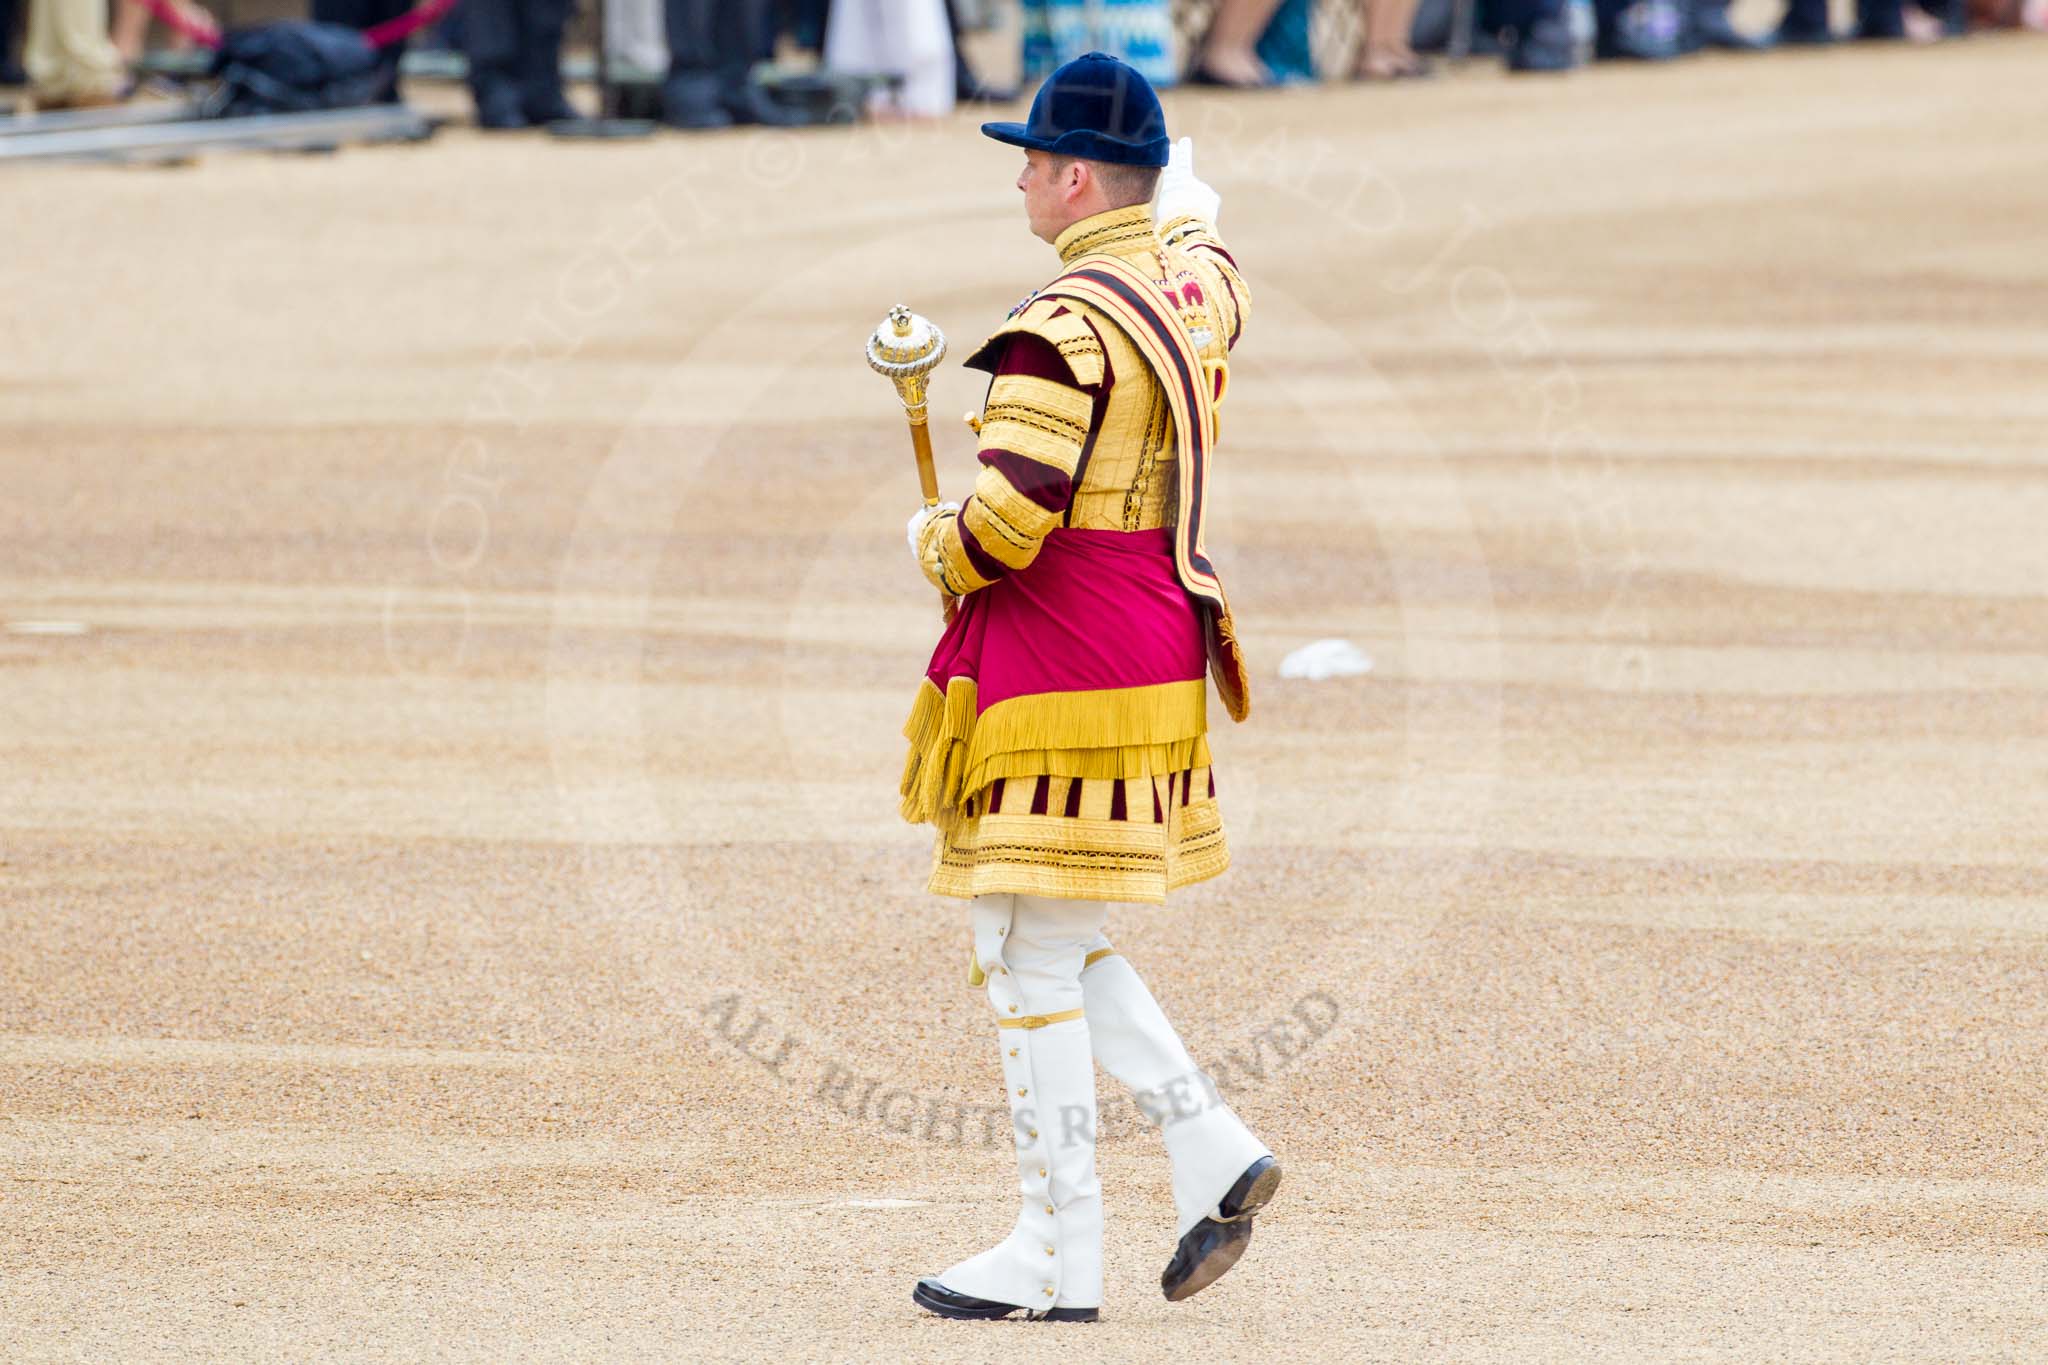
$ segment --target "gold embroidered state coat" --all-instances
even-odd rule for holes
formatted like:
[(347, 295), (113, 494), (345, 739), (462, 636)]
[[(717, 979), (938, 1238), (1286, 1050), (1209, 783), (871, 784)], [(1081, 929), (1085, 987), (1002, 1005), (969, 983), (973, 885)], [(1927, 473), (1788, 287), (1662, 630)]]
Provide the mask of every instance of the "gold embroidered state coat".
[[(972, 721), (927, 687), (905, 731), (913, 747), (905, 775), (905, 816), (938, 826), (930, 891), (956, 897), (1005, 892), (1162, 903), (1170, 889), (1218, 875), (1229, 864), (1206, 736), (1206, 687), (1198, 680), (1148, 692), (1130, 735), (1145, 742), (1049, 747), (1022, 725), (977, 745), (966, 771), (953, 774), (932, 750)], [(981, 470), (958, 515), (945, 513), (927, 523), (918, 550), (925, 575), (945, 593), (962, 597), (1029, 570), (1054, 530), (1149, 532), (1175, 525), (1178, 479), (1176, 434), (1166, 392), (1133, 342), (1107, 315), (1074, 299), (1032, 297), (1019, 306), (976, 355), (999, 355), (981, 418)], [(1161, 283), (1207, 365), (1219, 373), (1249, 314), (1249, 294), (1233, 260), (1207, 223), (1189, 217), (1155, 228), (1148, 206), (1132, 206), (1074, 223), (1054, 244), (1065, 267), (1091, 255), (1112, 255)], [(942, 774), (961, 788), (949, 793), (937, 780)]]

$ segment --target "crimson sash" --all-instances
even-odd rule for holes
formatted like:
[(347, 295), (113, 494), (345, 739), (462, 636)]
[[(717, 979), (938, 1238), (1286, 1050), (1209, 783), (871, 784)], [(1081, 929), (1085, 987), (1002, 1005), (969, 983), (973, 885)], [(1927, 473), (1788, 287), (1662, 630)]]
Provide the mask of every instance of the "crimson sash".
[(1234, 721), (1242, 721), (1249, 712), (1249, 682), (1224, 589), (1206, 553), (1204, 538), (1209, 459), (1215, 435), (1215, 395), (1200, 357), (1175, 308), (1158, 283), (1117, 257), (1099, 254), (1080, 257), (1073, 268), (1038, 293), (1038, 297), (1057, 297), (1078, 301), (1110, 317), (1138, 349), (1166, 393), (1176, 432), (1178, 487), (1178, 522), (1174, 539), (1175, 563), (1181, 586), (1202, 605), (1207, 652), (1218, 691)]

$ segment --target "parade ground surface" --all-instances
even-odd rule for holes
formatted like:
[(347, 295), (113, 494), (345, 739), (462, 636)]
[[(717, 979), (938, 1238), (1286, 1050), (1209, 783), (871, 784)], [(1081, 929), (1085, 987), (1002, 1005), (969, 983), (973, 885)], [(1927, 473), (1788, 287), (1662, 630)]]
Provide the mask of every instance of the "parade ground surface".
[[(924, 895), (928, 837), (896, 817), (901, 727), (938, 620), (902, 542), (916, 487), (901, 410), (859, 345), (892, 303), (930, 314), (963, 355), (1054, 262), (1022, 227), (1016, 155), (950, 123), (604, 145), (450, 132), (428, 145), (142, 169), (49, 166), (7, 174), (0, 769), (0, 1358), (1005, 1360), (2000, 1360), (2048, 1354), (2048, 606), (2044, 591), (2048, 178), (2039, 41), (1978, 38), (1932, 50), (1838, 50), (1508, 81), (1489, 66), (1415, 86), (1171, 97), (1257, 299), (1224, 408), (1211, 533), (1258, 676), (1251, 720), (1214, 736), (1234, 870), (1110, 928), (1288, 1174), (1243, 1263), (1182, 1306), (1157, 1292), (1173, 1233), (1163, 1148), (1103, 1082), (1108, 1297), (1095, 1327), (941, 1322), (911, 1305), (911, 1283), (1004, 1235), (1016, 1198), (986, 1000), (967, 985), (963, 907)], [(949, 362), (935, 382), (934, 429), (947, 493), (967, 490), (977, 377)], [(1287, 653), (1334, 636), (1371, 656), (1364, 676), (1283, 680)]]

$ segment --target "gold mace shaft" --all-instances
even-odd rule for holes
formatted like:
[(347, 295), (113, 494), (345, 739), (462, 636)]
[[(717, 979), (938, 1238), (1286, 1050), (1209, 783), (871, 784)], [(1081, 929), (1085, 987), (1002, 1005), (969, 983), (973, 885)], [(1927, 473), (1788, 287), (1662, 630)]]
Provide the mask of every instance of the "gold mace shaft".
[[(929, 375), (945, 357), (947, 340), (935, 325), (897, 304), (870, 336), (863, 351), (870, 368), (890, 379), (903, 406), (909, 426), (921, 493), (927, 508), (939, 503), (939, 490), (928, 425)], [(950, 623), (954, 610), (954, 600), (942, 594), (946, 618)]]
[(935, 506), (940, 498), (928, 423), (928, 398), (926, 377), (920, 376), (913, 379), (894, 380), (899, 397), (903, 402), (910, 431), (921, 492), (926, 506)]

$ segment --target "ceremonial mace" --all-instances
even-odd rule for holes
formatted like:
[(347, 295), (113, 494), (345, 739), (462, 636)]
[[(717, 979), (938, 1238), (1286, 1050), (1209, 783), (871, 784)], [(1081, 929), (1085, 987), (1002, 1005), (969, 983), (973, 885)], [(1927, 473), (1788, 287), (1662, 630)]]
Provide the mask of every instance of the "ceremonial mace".
[[(947, 345), (943, 333), (930, 321), (897, 304), (869, 338), (865, 347), (865, 358), (872, 369), (891, 380), (902, 403), (909, 426), (922, 496), (926, 507), (936, 506), (940, 498), (928, 428), (928, 376), (943, 360)], [(954, 613), (954, 600), (942, 593), (946, 619), (950, 622)]]
[(928, 508), (939, 503), (939, 493), (928, 429), (928, 375), (945, 358), (946, 342), (942, 332), (927, 320), (909, 311), (904, 305), (896, 305), (867, 341), (864, 354), (871, 368), (891, 380), (904, 407), (910, 428), (922, 495)]

